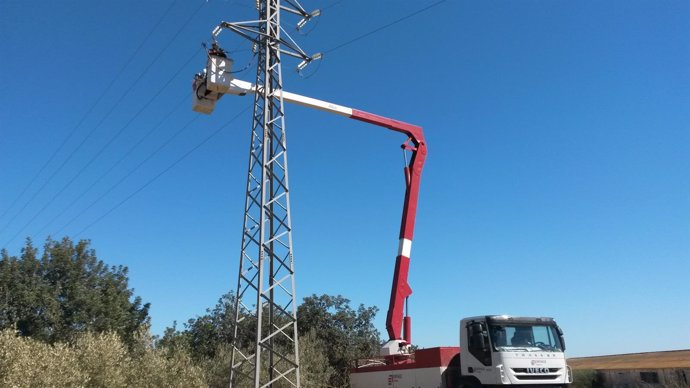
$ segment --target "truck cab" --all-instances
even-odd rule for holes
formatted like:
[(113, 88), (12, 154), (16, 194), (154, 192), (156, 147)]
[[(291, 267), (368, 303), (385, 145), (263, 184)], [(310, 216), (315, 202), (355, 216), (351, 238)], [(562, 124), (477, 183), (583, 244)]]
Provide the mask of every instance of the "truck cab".
[(460, 385), (475, 387), (482, 385), (539, 385), (564, 386), (572, 382), (572, 371), (566, 364), (564, 352), (565, 344), (562, 331), (552, 317), (515, 317), (502, 315), (472, 317), (463, 319), (460, 324)]

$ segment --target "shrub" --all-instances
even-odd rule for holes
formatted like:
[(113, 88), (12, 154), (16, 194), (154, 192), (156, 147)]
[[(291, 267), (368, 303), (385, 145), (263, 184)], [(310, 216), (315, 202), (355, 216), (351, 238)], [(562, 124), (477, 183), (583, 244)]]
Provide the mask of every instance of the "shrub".
[(571, 384), (571, 388), (592, 388), (597, 387), (598, 377), (598, 372), (593, 369), (574, 369), (573, 372), (573, 383)]
[(137, 352), (130, 353), (125, 345), (115, 333), (92, 334), (88, 333), (79, 336), (73, 344), (58, 343), (51, 345), (26, 337), (20, 337), (12, 330), (2, 330), (0, 334), (0, 386), (7, 387), (120, 387), (207, 387), (206, 379), (202, 369), (194, 364), (190, 356), (183, 350), (169, 351), (147, 347), (142, 348)]
[(66, 344), (57, 344), (53, 346), (37, 341), (17, 336), (13, 330), (2, 330), (0, 334), (0, 386), (7, 387), (32, 387), (36, 386), (65, 387), (84, 387), (89, 379), (84, 372), (74, 367), (79, 364), (76, 355)]

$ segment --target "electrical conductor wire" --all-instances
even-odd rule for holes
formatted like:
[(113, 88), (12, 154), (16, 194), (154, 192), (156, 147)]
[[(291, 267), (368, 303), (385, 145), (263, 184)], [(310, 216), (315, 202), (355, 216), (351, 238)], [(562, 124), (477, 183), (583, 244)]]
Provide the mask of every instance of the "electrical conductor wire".
[(426, 11), (443, 3), (448, 0), (440, 0), (427, 6), (395, 20), (375, 29), (354, 38), (348, 41), (342, 43), (328, 50), (324, 51), (324, 54), (330, 53), (367, 37), (383, 30)]
[[(64, 147), (84, 122), (86, 118), (98, 104), (112, 87), (142, 48), (175, 4), (174, 0), (148, 33), (126, 62), (120, 69), (115, 76), (105, 88), (100, 95), (89, 108), (76, 125), (49, 158), (42, 166), (20, 193), (12, 202), (9, 206), (0, 216), (0, 220), (8, 213), (42, 173), (48, 165), (50, 165), (57, 155)], [(27, 205), (25, 205), (17, 214), (21, 213)], [(45, 187), (45, 183), (39, 190), (39, 192)], [(57, 173), (52, 173), (50, 180)], [(14, 220), (15, 216), (10, 220), (10, 224)], [(26, 203), (31, 202), (35, 196)], [(0, 232), (4, 231), (4, 227)]]
[[(93, 183), (67, 206), (63, 207), (61, 212), (51, 219), (51, 220), (35, 234), (40, 236), (48, 227), (61, 217), (87, 194), (111, 172), (121, 163), (131, 155), (134, 150), (138, 147), (158, 129), (171, 115), (177, 111), (180, 106), (189, 99), (189, 95), (185, 94), (181, 100), (154, 126), (135, 144), (124, 154), (106, 171)], [(65, 228), (64, 227), (60, 229), (60, 231)]]
[(102, 146), (82, 168), (52, 197), (22, 228), (10, 238), (5, 245), (8, 245), (20, 234), (44, 211), (68, 188), (79, 178), (94, 161), (100, 157), (103, 153), (129, 126), (142, 112), (148, 108), (151, 103), (155, 100), (185, 67), (192, 59), (196, 57), (201, 49), (197, 49), (193, 54), (177, 71), (173, 76), (169, 77), (168, 81), (160, 88), (158, 92), (151, 97), (135, 114), (115, 135), (110, 138), (106, 144)]
[(253, 106), (248, 106), (237, 114), (225, 124), (220, 127), (184, 154), (174, 162), (125, 198), (78, 232), (74, 235), (77, 237), (107, 216), (154, 182), (174, 167), (185, 159), (195, 151), (219, 134), (244, 113), (248, 111)]
[[(80, 149), (110, 115), (130, 93), (141, 79), (151, 68), (174, 41), (177, 37), (193, 18), (201, 9), (204, 4), (203, 2), (178, 30), (169, 41), (159, 52), (132, 84), (111, 108), (102, 118), (99, 122), (87, 135), (53, 174), (51, 178), (55, 176)], [(122, 133), (122, 130), (113, 138), (88, 162), (86, 166), (81, 169), (79, 173), (68, 182), (53, 198), (22, 227), (13, 237), (8, 240), (6, 244), (10, 243), (29, 225), (37, 218), (39, 214), (45, 210), (59, 195), (71, 185), (74, 181), (97, 157), (105, 149)], [(25, 205), (22, 210), (38, 195), (50, 180), (50, 178), (34, 195)], [(21, 212), (21, 210), (4, 226), (0, 233), (3, 232)], [(141, 109), (137, 114), (141, 113)], [(152, 101), (150, 100), (147, 105)]]
[[(99, 122), (86, 136), (51, 175), (51, 176), (21, 209), (0, 231), (0, 233), (4, 232), (7, 228), (28, 205), (46, 186), (64, 167), (94, 133), (110, 115), (115, 109), (133, 89), (141, 79), (151, 68), (154, 64), (170, 46), (183, 30), (191, 21), (201, 9), (205, 3), (202, 3), (190, 16), (182, 26), (177, 31), (164, 47), (159, 52), (132, 84), (103, 117)], [(46, 205), (17, 233), (6, 243), (10, 243), (49, 205)], [(62, 188), (60, 192), (51, 199), (50, 203), (58, 196), (70, 185), (72, 181)], [(94, 160), (92, 159), (89, 164)]]
[(124, 176), (114, 184), (109, 187), (104, 194), (100, 196), (93, 201), (84, 209), (73, 217), (57, 231), (56, 235), (57, 235), (74, 222), (78, 218), (91, 208), (102, 199), (105, 197), (132, 175), (157, 154), (166, 147), (195, 121), (200, 117), (196, 115), (184, 125), (153, 152), (151, 153), (143, 160), (133, 168)]

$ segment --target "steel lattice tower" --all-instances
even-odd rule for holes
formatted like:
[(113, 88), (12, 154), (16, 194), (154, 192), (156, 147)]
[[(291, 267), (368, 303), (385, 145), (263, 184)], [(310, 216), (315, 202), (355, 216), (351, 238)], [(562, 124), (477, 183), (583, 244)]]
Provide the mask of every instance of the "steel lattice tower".
[(295, 290), (295, 275), (292, 245), (286, 138), (282, 91), (281, 52), (302, 59), (302, 67), (314, 58), (308, 57), (294, 42), (281, 39), (280, 17), (281, 9), (302, 16), (302, 24), (317, 13), (307, 14), (296, 1), (284, 0), (290, 6), (281, 6), (280, 0), (262, 0), (257, 3), (260, 21), (255, 27), (244, 23), (222, 23), (221, 27), (228, 28), (253, 41), (256, 46), (258, 59), (251, 139), (250, 144), (244, 220), (236, 298), (234, 332), (232, 346), (231, 387), (270, 387), (274, 385), (300, 387)]
[(320, 58), (320, 54), (309, 57), (280, 27), (281, 10), (303, 17), (296, 25), (299, 30), (311, 19), (321, 13), (317, 10), (308, 14), (296, 0), (282, 0), (288, 5), (281, 5), (281, 0), (257, 0), (259, 20), (240, 22), (222, 22), (212, 33), (213, 42), (205, 71), (196, 75), (193, 81), (193, 110), (210, 115), (219, 98), (230, 90), (232, 61), (215, 40), (223, 29), (227, 29), (252, 42), (258, 60), (256, 82), (250, 90), (255, 95), (250, 144), (243, 231), (235, 304), (230, 379), (230, 387), (300, 387), (300, 382), (295, 289), (295, 275), (292, 245), (287, 157), (281, 65), (281, 53), (301, 60), (298, 71), (314, 60)]

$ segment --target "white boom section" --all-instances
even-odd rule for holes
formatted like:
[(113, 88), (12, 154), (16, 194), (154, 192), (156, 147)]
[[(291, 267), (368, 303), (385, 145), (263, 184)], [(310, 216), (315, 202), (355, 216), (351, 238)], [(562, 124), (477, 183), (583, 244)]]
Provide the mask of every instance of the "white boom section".
[[(351, 117), (353, 110), (347, 107), (316, 99), (284, 91), (278, 93), (282, 95), (284, 101), (293, 103), (307, 107), (312, 108), (347, 117)], [(256, 87), (252, 83), (236, 79), (231, 80), (229, 89), (225, 92), (226, 94), (243, 95), (256, 93)]]

